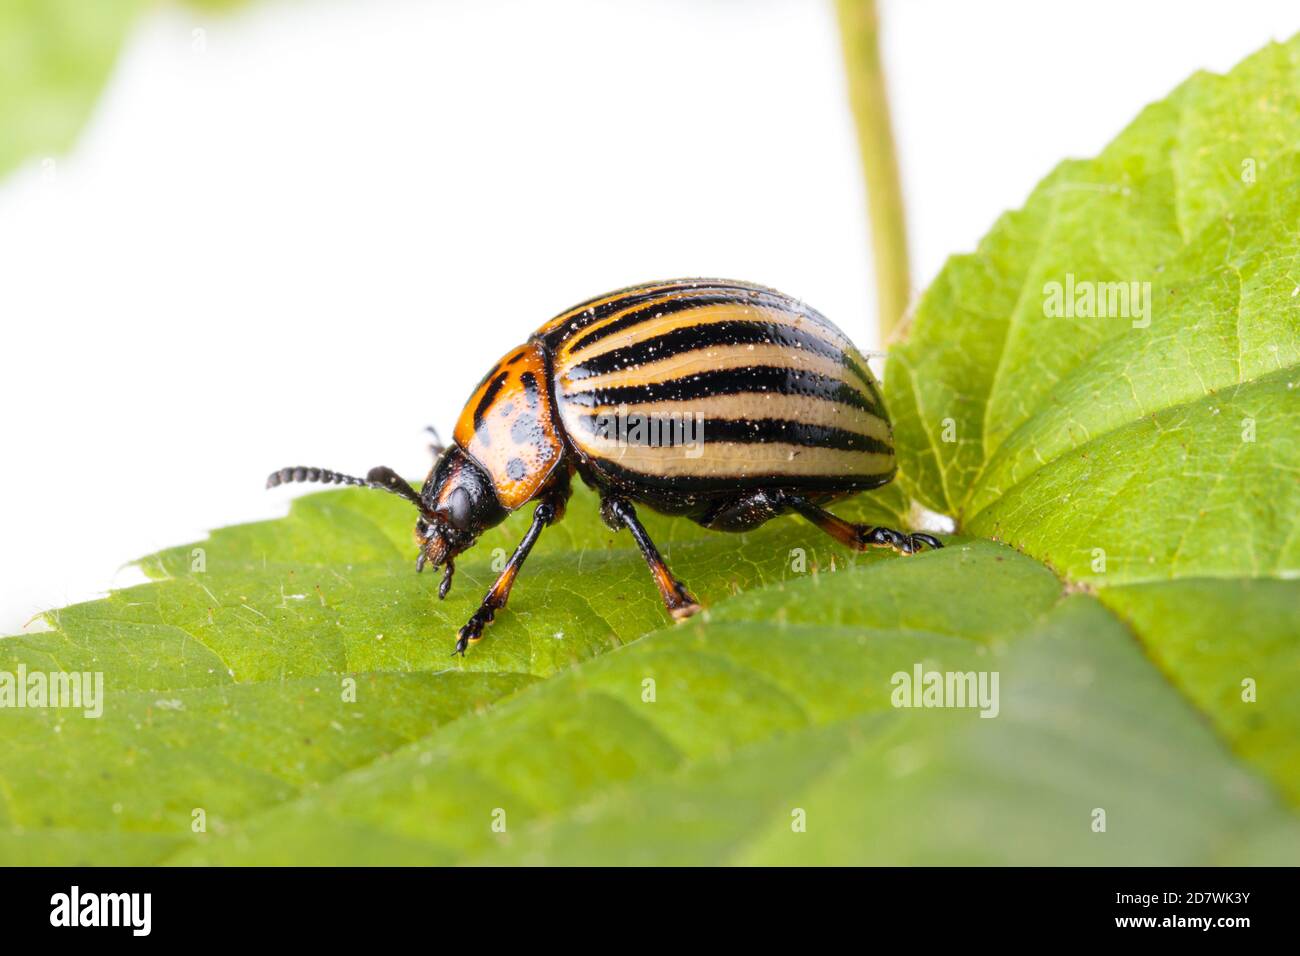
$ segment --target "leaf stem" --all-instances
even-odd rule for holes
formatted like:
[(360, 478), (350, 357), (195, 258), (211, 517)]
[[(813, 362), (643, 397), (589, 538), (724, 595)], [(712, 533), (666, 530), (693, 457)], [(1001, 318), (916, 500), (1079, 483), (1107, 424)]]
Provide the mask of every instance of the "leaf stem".
[(906, 312), (911, 293), (906, 221), (879, 40), (879, 24), (875, 0), (836, 0), (847, 78), (850, 106), (855, 121), (866, 186), (876, 280), (880, 341), (887, 343)]

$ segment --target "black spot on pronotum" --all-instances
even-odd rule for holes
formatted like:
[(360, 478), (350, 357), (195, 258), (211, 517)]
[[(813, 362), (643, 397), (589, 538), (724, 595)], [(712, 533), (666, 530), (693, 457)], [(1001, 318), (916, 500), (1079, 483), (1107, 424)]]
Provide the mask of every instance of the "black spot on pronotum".
[(510, 433), (512, 441), (517, 444), (534, 445), (540, 444), (539, 428), (536, 418), (532, 416), (520, 416), (512, 423)]
[(475, 409), (473, 417), (474, 426), (477, 430), (482, 427), (483, 418), (503, 386), (507, 378), (507, 373), (501, 372), (490, 382)]
[(521, 379), (524, 388), (526, 401), (530, 410), (537, 410), (539, 403), (539, 385), (536, 376), (531, 372), (527, 371), (522, 374)]
[(523, 461), (519, 458), (515, 457), (510, 459), (505, 470), (509, 478), (514, 481), (520, 481), (525, 477), (527, 470)]

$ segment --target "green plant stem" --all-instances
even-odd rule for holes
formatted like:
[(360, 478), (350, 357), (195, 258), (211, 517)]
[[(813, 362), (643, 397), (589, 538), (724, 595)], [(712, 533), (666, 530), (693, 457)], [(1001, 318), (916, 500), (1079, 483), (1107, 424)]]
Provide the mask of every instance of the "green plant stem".
[(836, 0), (846, 67), (850, 105), (855, 120), (866, 186), (876, 279), (880, 340), (888, 341), (902, 319), (910, 298), (910, 272), (905, 215), (879, 41), (879, 24), (875, 0)]

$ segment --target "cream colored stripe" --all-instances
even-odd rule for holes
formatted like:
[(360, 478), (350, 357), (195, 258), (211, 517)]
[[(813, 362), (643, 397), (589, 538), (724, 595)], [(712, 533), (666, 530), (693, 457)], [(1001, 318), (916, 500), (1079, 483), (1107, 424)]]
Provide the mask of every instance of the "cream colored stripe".
[[(853, 349), (851, 341), (831, 327), (808, 316), (794, 315), (782, 310), (746, 303), (742, 301), (705, 305), (642, 322), (622, 332), (591, 342), (588, 336), (595, 330), (620, 319), (626, 312), (621, 312), (592, 326), (562, 348), (562, 363), (566, 365), (591, 359), (615, 349), (635, 344), (680, 328), (729, 321), (754, 321), (798, 329), (825, 340), (827, 345), (844, 350)], [(634, 306), (637, 310), (654, 308), (649, 302)], [(664, 303), (681, 296), (665, 296)]]
[(653, 362), (583, 379), (570, 379), (567, 374), (562, 376), (561, 386), (564, 394), (568, 395), (600, 388), (638, 386), (663, 382), (711, 371), (736, 369), (754, 366), (787, 367), (816, 373), (842, 381), (857, 391), (863, 391), (861, 384), (851, 372), (832, 359), (803, 350), (779, 345), (720, 345), (684, 353)]
[(605, 405), (581, 409), (571, 407), (570, 415), (577, 417), (590, 415), (663, 417), (672, 415), (688, 417), (693, 423), (697, 414), (705, 419), (747, 420), (766, 419), (782, 419), (810, 425), (838, 428), (884, 441), (892, 441), (888, 424), (876, 416), (858, 408), (811, 396), (781, 394), (769, 392), (748, 392), (732, 395), (722, 395), (676, 401), (665, 400), (614, 406)]
[[(639, 472), (658, 477), (692, 477), (805, 476), (869, 475), (884, 474), (894, 468), (893, 455), (810, 447), (780, 443), (755, 443), (709, 442), (705, 434), (703, 445), (693, 449), (689, 446), (656, 447), (621, 445), (616, 441), (589, 435), (570, 435), (575, 445), (590, 456)], [(703, 453), (690, 458), (693, 451)]]

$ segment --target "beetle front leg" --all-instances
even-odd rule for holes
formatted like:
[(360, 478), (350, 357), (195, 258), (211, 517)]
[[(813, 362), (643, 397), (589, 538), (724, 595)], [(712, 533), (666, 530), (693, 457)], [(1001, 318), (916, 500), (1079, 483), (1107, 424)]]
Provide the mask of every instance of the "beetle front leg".
[(519, 571), (544, 527), (556, 519), (557, 511), (555, 504), (545, 500), (534, 510), (532, 523), (507, 564), (485, 596), (479, 607), (459, 631), (453, 655), (459, 654), (463, 656), (468, 645), (481, 639), (484, 628), (492, 621), (497, 610), (504, 608)]
[(431, 436), (432, 440), (428, 447), (429, 452), (436, 462), (441, 456), (446, 448), (436, 428), (432, 425), (425, 426), (425, 432)]
[(672, 574), (639, 520), (631, 503), (623, 499), (610, 496), (602, 499), (601, 508), (602, 517), (608, 526), (615, 530), (625, 527), (631, 532), (651, 572), (668, 612), (676, 620), (683, 620), (700, 611), (701, 606), (678, 579)]
[(796, 496), (787, 496), (782, 499), (784, 504), (840, 542), (859, 551), (874, 546), (888, 547), (903, 554), (913, 554), (924, 545), (934, 549), (943, 548), (942, 543), (932, 535), (921, 533), (906, 533), (883, 527), (853, 524), (832, 514), (804, 499)]

